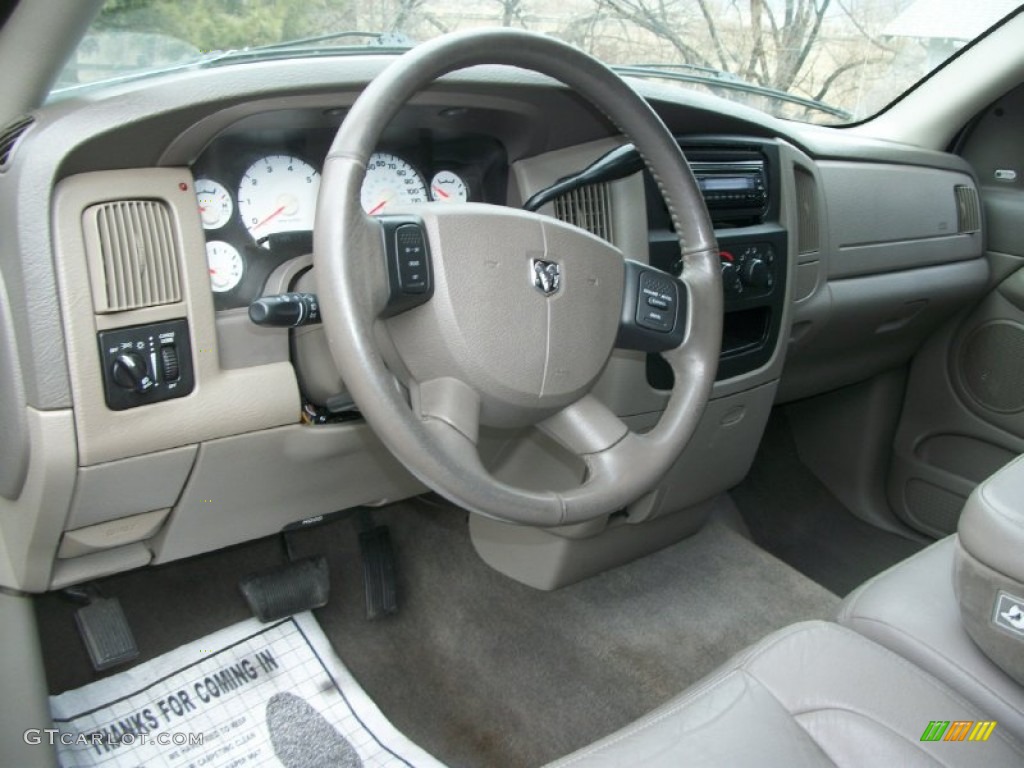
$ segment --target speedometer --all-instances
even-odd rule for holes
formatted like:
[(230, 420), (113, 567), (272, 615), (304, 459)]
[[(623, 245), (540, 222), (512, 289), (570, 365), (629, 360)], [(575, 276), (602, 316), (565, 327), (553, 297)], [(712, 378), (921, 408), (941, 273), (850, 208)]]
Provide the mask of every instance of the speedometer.
[(311, 165), (296, 157), (280, 154), (263, 157), (251, 165), (244, 174), (240, 183), (237, 196), (239, 213), (248, 231), (257, 242), (262, 242), (270, 235), (283, 232), (302, 231), (312, 231), (317, 198), (320, 182), (320, 175)]
[(361, 191), (361, 201), (364, 211), (371, 215), (382, 213), (393, 205), (428, 202), (426, 184), (412, 165), (403, 159), (391, 153), (376, 152), (370, 157)]

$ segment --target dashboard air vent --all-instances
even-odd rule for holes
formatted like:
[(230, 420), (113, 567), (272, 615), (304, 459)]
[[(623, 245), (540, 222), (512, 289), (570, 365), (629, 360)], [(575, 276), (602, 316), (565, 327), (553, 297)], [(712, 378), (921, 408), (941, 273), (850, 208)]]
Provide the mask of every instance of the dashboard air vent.
[(820, 248), (820, 220), (818, 211), (817, 192), (816, 183), (813, 176), (806, 170), (800, 167), (795, 167), (795, 180), (798, 222), (797, 237), (798, 252), (802, 254), (817, 252)]
[(89, 241), (96, 253), (90, 253), (94, 277), (94, 299), (96, 312), (114, 312), (173, 303), (181, 300), (181, 287), (179, 273), (179, 250), (167, 204), (152, 200), (134, 200), (105, 203), (93, 206), (86, 211), (85, 219)]
[(958, 220), (958, 233), (974, 233), (981, 230), (981, 219), (979, 199), (976, 189), (970, 186), (962, 185), (956, 185), (954, 189), (956, 199)]
[(601, 183), (582, 187), (571, 191), (553, 201), (555, 217), (560, 220), (582, 228), (610, 242), (614, 239), (611, 210), (611, 200), (609, 184)]
[(22, 117), (0, 130), (0, 171), (6, 170), (13, 156), (14, 151), (19, 141), (28, 129), (34, 123), (34, 119), (30, 117)]

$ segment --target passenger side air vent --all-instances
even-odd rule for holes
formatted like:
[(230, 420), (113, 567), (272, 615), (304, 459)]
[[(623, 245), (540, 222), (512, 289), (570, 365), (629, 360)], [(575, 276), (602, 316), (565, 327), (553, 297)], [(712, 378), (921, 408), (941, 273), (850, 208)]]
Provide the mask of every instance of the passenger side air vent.
[(979, 198), (976, 189), (970, 186), (958, 185), (953, 188), (956, 199), (958, 219), (958, 233), (974, 233), (981, 230), (981, 219)]
[(161, 201), (149, 200), (111, 202), (93, 206), (86, 210), (84, 219), (96, 313), (115, 312), (172, 303), (182, 300), (179, 272), (179, 246), (175, 237), (168, 206)]
[(820, 248), (820, 221), (817, 200), (817, 187), (813, 176), (806, 170), (800, 167), (795, 167), (795, 181), (798, 223), (797, 234), (797, 240), (798, 252), (802, 254), (817, 252)]
[(559, 220), (572, 224), (608, 241), (613, 242), (613, 227), (609, 184), (601, 183), (582, 187), (571, 191), (553, 201), (555, 215)]
[(0, 130), (0, 172), (5, 171), (9, 165), (16, 147), (19, 141), (28, 129), (34, 122), (34, 118), (30, 117), (22, 117)]

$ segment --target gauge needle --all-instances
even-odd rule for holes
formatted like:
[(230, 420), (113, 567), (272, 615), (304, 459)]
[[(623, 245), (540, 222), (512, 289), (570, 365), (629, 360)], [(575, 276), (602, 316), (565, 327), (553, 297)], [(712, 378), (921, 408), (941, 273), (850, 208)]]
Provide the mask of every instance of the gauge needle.
[(273, 219), (284, 211), (286, 206), (282, 205), (252, 227), (252, 229), (257, 229)]
[(217, 271), (215, 269), (211, 268), (209, 268), (209, 274), (212, 275), (216, 275), (217, 273)]
[(442, 198), (447, 199), (451, 196), (440, 188), (434, 184), (433, 188), (434, 192), (442, 197)]
[(386, 206), (390, 202), (390, 198), (386, 198), (381, 201), (371, 209), (368, 211), (368, 215), (374, 215)]

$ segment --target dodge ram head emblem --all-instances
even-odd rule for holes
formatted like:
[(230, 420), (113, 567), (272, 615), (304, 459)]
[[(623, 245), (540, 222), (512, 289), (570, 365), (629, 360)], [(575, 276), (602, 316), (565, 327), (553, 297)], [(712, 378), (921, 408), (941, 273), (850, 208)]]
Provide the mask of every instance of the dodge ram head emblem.
[(537, 259), (532, 259), (533, 281), (536, 288), (546, 296), (550, 296), (557, 292), (560, 286), (561, 278), (561, 272), (560, 265), (554, 262)]

